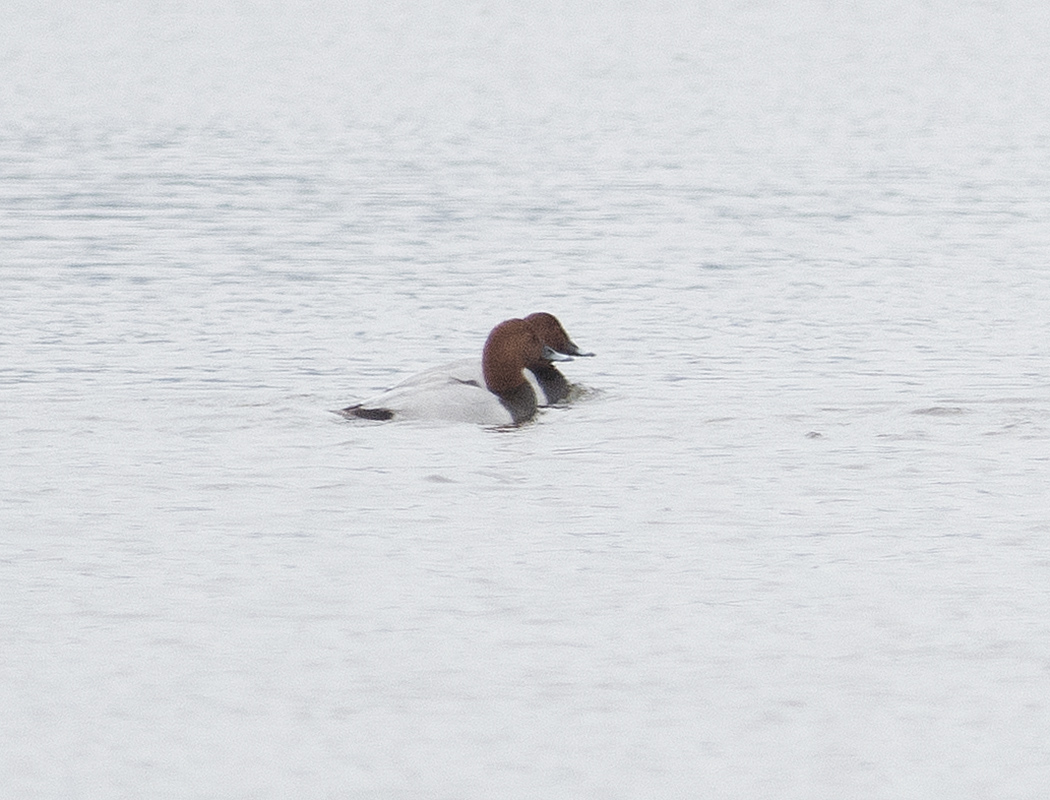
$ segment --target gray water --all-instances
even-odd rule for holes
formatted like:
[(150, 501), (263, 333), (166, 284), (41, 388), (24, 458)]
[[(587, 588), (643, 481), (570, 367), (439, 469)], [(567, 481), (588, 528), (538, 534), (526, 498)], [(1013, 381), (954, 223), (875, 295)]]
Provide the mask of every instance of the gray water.
[[(5, 5), (0, 71), (0, 794), (22, 798), (1041, 798), (1050, 784), (1050, 18), (1043, 2), (552, 3), (100, 2)], [(539, 310), (555, 312), (591, 358), (564, 365), (588, 396), (511, 431), (444, 423), (354, 424), (329, 413), (433, 364), (476, 355), (495, 322)]]

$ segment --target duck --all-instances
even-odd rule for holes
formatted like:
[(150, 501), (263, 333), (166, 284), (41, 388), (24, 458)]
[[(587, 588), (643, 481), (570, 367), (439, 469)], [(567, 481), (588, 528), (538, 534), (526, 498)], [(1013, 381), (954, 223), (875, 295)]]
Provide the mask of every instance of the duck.
[[(345, 417), (371, 420), (426, 419), (476, 423), (491, 426), (519, 425), (533, 418), (539, 406), (536, 391), (526, 376), (526, 371), (543, 373), (551, 367), (551, 361), (572, 361), (572, 356), (560, 352), (543, 342), (531, 322), (514, 317), (497, 324), (488, 335), (482, 353), (480, 382), (472, 369), (435, 368), (408, 379), (370, 400), (344, 408), (336, 412)], [(559, 346), (568, 347), (564, 342), (558, 342)]]
[[(549, 362), (542, 366), (527, 367), (525, 375), (533, 387), (540, 407), (562, 403), (570, 398), (574, 388), (557, 367)], [(535, 312), (523, 318), (536, 333), (542, 342), (557, 353), (573, 357), (594, 357), (594, 353), (582, 351), (571, 339), (558, 319), (553, 314), (546, 312)], [(430, 384), (450, 378), (463, 382), (472, 382), (484, 386), (482, 359), (468, 358), (433, 367), (399, 384), (399, 388), (411, 385)]]
[[(594, 353), (582, 351), (569, 337), (561, 323), (554, 315), (547, 312), (535, 312), (523, 318), (533, 329), (543, 343), (559, 354), (572, 357), (593, 357)], [(545, 400), (545, 405), (552, 405), (568, 399), (573, 387), (559, 370), (549, 363), (544, 366), (529, 370)]]

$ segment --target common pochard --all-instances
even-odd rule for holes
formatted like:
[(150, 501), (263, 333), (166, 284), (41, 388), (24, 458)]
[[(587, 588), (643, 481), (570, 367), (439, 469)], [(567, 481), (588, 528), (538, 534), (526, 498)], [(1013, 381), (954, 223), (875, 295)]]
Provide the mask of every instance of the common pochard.
[[(528, 315), (524, 318), (537, 334), (543, 343), (558, 353), (569, 356), (584, 357), (593, 357), (594, 353), (584, 352), (572, 341), (558, 319), (552, 314), (545, 312), (539, 312)], [(569, 397), (572, 386), (556, 367), (549, 363), (544, 366), (530, 371), (548, 405), (557, 403)]]
[[(548, 362), (543, 366), (526, 368), (525, 376), (533, 386), (539, 406), (553, 405), (569, 398), (574, 387), (555, 366)], [(524, 317), (524, 321), (530, 325), (542, 342), (556, 352), (567, 356), (592, 357), (593, 353), (583, 352), (570, 338), (558, 319), (549, 312), (537, 312)], [(450, 379), (484, 385), (482, 362), (480, 358), (469, 358), (431, 368), (399, 384), (397, 388), (424, 383), (430, 384)]]
[[(436, 419), (494, 425), (518, 424), (533, 418), (538, 406), (537, 395), (525, 372), (545, 374), (555, 360), (573, 360), (569, 356), (544, 343), (531, 323), (520, 318), (501, 322), (490, 332), (484, 347), (481, 362), (481, 380), (461, 361), (461, 368), (436, 368), (412, 377), (372, 399), (337, 412), (349, 418), (388, 420), (394, 418), (417, 419)], [(565, 348), (575, 347), (565, 335), (565, 342), (557, 342)]]

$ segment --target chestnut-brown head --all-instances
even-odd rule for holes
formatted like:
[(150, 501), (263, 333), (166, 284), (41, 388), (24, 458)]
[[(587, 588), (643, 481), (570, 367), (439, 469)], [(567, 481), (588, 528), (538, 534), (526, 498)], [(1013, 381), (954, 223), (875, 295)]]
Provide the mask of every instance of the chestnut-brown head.
[(533, 328), (525, 320), (515, 318), (502, 322), (491, 331), (484, 347), (482, 359), (483, 376), (488, 390), (501, 396), (512, 393), (528, 382), (522, 370), (529, 368), (540, 368), (549, 363), (543, 343)]
[(559, 353), (574, 356), (592, 356), (594, 353), (584, 353), (579, 348), (570, 338), (558, 319), (552, 314), (545, 312), (536, 312), (524, 318), (537, 334), (543, 343)]

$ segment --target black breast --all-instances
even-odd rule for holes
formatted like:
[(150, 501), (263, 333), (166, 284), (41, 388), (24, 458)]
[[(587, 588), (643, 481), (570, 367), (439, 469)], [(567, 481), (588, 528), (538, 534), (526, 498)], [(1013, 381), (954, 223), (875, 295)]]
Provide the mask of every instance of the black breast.
[(518, 424), (532, 418), (537, 410), (537, 399), (531, 384), (524, 382), (517, 388), (509, 392), (497, 395), (504, 406), (511, 414), (514, 424)]

